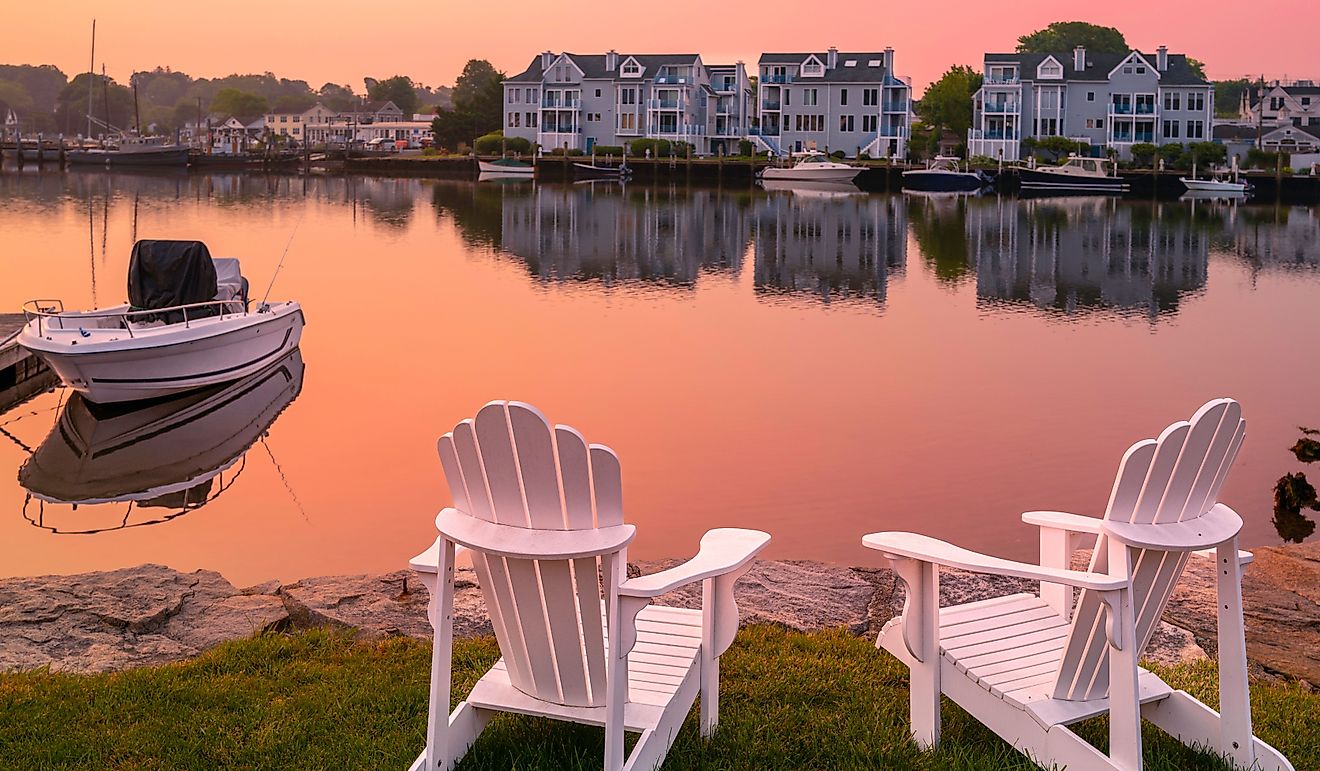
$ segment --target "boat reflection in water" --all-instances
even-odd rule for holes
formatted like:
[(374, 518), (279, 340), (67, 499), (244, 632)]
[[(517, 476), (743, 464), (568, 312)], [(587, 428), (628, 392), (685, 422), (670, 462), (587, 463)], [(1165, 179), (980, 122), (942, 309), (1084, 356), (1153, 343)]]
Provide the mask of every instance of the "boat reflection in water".
[[(234, 484), (244, 468), (246, 453), (302, 391), (304, 367), (300, 351), (296, 348), (277, 363), (242, 380), (145, 403), (99, 405), (74, 394), (61, 411), (55, 427), (18, 472), (19, 483), (28, 491), (23, 514), (32, 525), (60, 534), (87, 534), (162, 523), (207, 505)], [(80, 506), (124, 503), (128, 506), (96, 506), (89, 512)]]

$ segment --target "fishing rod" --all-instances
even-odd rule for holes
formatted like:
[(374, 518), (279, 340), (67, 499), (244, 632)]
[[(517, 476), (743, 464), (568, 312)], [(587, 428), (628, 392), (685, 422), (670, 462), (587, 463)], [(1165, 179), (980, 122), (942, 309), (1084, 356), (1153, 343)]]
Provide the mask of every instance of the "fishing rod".
[(275, 282), (283, 266), (284, 262), (289, 250), (303, 219), (303, 214), (299, 218), (291, 234), (269, 283), (266, 291), (258, 307), (258, 313), (267, 312), (269, 307), (267, 304), (267, 300)]

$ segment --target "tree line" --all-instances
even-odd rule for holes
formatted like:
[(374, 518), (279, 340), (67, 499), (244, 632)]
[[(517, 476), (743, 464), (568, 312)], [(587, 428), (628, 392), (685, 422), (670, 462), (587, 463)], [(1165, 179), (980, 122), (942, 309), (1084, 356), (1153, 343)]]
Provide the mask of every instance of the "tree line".
[(360, 90), (346, 84), (326, 83), (314, 90), (307, 81), (281, 78), (272, 73), (232, 75), (219, 78), (194, 78), (185, 73), (162, 67), (133, 73), (126, 84), (98, 74), (79, 73), (71, 81), (59, 68), (49, 65), (0, 65), (0, 120), (11, 110), (18, 116), (22, 131), (72, 134), (85, 133), (88, 113), (95, 121), (94, 133), (102, 132), (104, 123), (122, 130), (135, 128), (171, 131), (195, 120), (199, 112), (203, 115), (219, 114), (253, 118), (273, 110), (302, 110), (321, 102), (331, 109), (345, 111), (365, 100), (391, 100), (408, 116), (417, 113), (433, 114), (436, 110), (452, 106), (449, 87), (431, 87), (403, 75), (380, 79), (366, 77)]

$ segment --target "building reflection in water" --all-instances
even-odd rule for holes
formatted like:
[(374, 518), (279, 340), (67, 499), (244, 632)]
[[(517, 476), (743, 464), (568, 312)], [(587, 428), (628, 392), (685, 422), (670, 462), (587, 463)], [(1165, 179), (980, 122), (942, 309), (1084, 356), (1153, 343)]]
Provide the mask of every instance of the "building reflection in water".
[(969, 263), (976, 272), (978, 300), (987, 303), (1009, 303), (1069, 314), (1091, 309), (1142, 313), (1152, 320), (1176, 311), (1181, 298), (1206, 286), (1209, 233), (1194, 222), (1185, 203), (1160, 204), (1125, 202), (1107, 197), (1046, 199), (980, 199), (965, 208)]
[(712, 189), (682, 189), (669, 187), (623, 186), (610, 181), (563, 186), (499, 186), (501, 190), (520, 189), (526, 193), (504, 192), (497, 240), (501, 251), (523, 260), (531, 274), (543, 281), (597, 281), (609, 287), (620, 282), (638, 281), (676, 287), (693, 287), (702, 272), (738, 272), (748, 240), (743, 210), (749, 205), (747, 192)]
[(899, 196), (880, 196), (844, 191), (823, 185), (771, 191), (757, 199), (753, 214), (752, 236), (755, 252), (755, 289), (761, 295), (789, 295), (814, 297), (824, 302), (842, 299), (865, 298), (883, 303), (891, 276), (902, 274), (906, 261), (906, 231), (905, 200)]

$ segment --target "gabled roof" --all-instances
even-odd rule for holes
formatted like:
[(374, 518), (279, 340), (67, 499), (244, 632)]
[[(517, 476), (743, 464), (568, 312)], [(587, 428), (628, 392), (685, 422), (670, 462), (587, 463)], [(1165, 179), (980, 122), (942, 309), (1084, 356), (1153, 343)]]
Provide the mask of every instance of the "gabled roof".
[[(1137, 53), (1148, 62), (1156, 61), (1156, 56), (1133, 51), (1124, 53), (1093, 52), (1088, 50), (1086, 54), (1086, 68), (1079, 72), (1075, 66), (1074, 52), (1033, 53), (987, 53), (984, 57), (984, 64), (1019, 64), (1021, 79), (1034, 81), (1036, 69), (1042, 61), (1052, 56), (1064, 66), (1064, 81), (1106, 82), (1111, 72), (1122, 64), (1131, 53)], [(1161, 85), (1169, 86), (1176, 85), (1209, 85), (1208, 81), (1195, 75), (1188, 63), (1186, 55), (1169, 53), (1167, 57), (1168, 69), (1159, 73)]]
[(1316, 142), (1320, 142), (1320, 126), (1302, 126), (1288, 124), (1262, 130), (1262, 137), (1267, 138), (1277, 134), (1284, 136), (1300, 134)]
[[(606, 54), (574, 54), (566, 52), (555, 57), (556, 64), (561, 58), (569, 59), (581, 72), (584, 80), (638, 80), (633, 78), (620, 78), (618, 69), (629, 59), (635, 60), (643, 69), (641, 80), (652, 78), (661, 67), (671, 65), (695, 65), (700, 61), (700, 55), (695, 53), (681, 54), (634, 54), (618, 53), (618, 66), (612, 71), (606, 68)], [(541, 65), (541, 58), (538, 54), (523, 72), (506, 79), (504, 83), (512, 84), (529, 83), (540, 83), (545, 75)]]
[[(884, 52), (852, 52), (838, 51), (837, 56), (837, 67), (826, 70), (824, 76), (807, 78), (805, 82), (846, 83), (850, 82), (863, 83), (874, 83), (884, 81), (893, 85), (899, 85), (900, 81), (889, 79), (883, 65), (872, 67), (869, 63), (873, 61), (883, 62), (885, 57)], [(758, 65), (798, 65), (813, 56), (823, 63), (828, 63), (828, 52), (802, 52), (800, 53), (763, 53), (758, 61)], [(845, 64), (850, 60), (857, 62), (853, 67)]]

